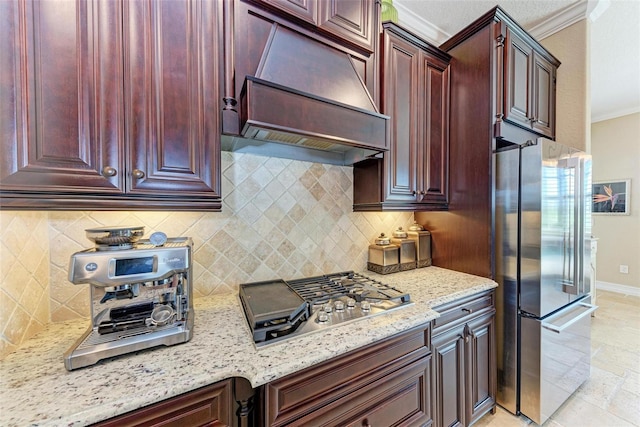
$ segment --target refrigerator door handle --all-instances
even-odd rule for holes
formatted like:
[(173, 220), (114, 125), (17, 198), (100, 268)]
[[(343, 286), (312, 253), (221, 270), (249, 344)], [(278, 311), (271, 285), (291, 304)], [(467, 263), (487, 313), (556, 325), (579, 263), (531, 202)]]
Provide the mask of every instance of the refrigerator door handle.
[(550, 323), (544, 322), (541, 323), (541, 326), (546, 329), (559, 334), (564, 330), (579, 321), (586, 316), (588, 316), (600, 307), (590, 304), (584, 303), (579, 303), (580, 306), (587, 308), (587, 310), (582, 313), (559, 326), (554, 325)]

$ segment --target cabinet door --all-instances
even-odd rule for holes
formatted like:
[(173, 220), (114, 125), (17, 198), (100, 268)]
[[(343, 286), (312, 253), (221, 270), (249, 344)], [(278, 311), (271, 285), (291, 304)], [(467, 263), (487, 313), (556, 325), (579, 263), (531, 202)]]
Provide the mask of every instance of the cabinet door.
[(391, 117), (391, 145), (388, 152), (384, 154), (384, 158), (386, 174), (386, 182), (384, 194), (385, 201), (392, 202), (416, 202), (416, 191), (418, 119), (417, 115), (419, 90), (418, 72), (420, 57), (420, 50), (414, 45), (385, 31), (384, 44), (384, 69), (382, 99), (382, 112)]
[(316, 0), (260, 0), (260, 1), (273, 7), (275, 7), (306, 22), (316, 25), (318, 21), (317, 16), (317, 4)]
[(3, 154), (0, 166), (0, 187), (4, 190), (22, 192), (86, 192), (88, 188), (97, 193), (119, 193), (123, 191), (123, 181), (117, 176), (102, 172), (105, 166), (122, 169), (122, 71), (120, 36), (120, 6), (119, 2), (83, 1), (23, 1), (0, 1), (0, 75), (2, 79), (0, 86), (1, 108), (0, 131)]
[(420, 117), (418, 152), (418, 202), (425, 203), (447, 204), (448, 200), (448, 185), (449, 119), (449, 64), (427, 54), (421, 54), (421, 60), (422, 64), (420, 76), (422, 80), (421, 87), (419, 91), (422, 95), (421, 100)]
[(126, 116), (127, 126), (126, 140), (129, 148), (126, 176), (127, 190), (130, 194), (155, 194), (160, 195), (220, 197), (220, 179), (219, 111), (220, 75), (217, 56), (221, 50), (219, 44), (221, 27), (218, 23), (222, 1), (163, 1), (148, 1), (124, 2), (124, 23)]
[(376, 20), (374, 20), (374, 1), (370, 0), (321, 0), (319, 3), (319, 19), (318, 26), (342, 39), (365, 49), (369, 52), (373, 52), (373, 39), (376, 32), (374, 27)]
[(433, 337), (432, 344), (434, 373), (433, 377), (434, 413), (435, 426), (445, 427), (465, 425), (465, 347), (465, 326), (461, 326), (444, 333)]
[(533, 56), (533, 50), (529, 45), (514, 33), (511, 29), (507, 28), (506, 37), (505, 82), (504, 119), (516, 124), (523, 125), (530, 128), (532, 115), (530, 98), (531, 94), (531, 75)]
[(468, 426), (481, 417), (495, 406), (496, 386), (496, 371), (494, 317), (493, 312), (469, 322), (466, 326), (466, 336), (470, 337), (467, 342), (466, 369), (466, 422)]
[(533, 119), (532, 124), (533, 130), (551, 138), (555, 138), (555, 113), (556, 93), (555, 89), (556, 79), (556, 67), (546, 60), (539, 54), (534, 52), (533, 56), (532, 103), (532, 111)]

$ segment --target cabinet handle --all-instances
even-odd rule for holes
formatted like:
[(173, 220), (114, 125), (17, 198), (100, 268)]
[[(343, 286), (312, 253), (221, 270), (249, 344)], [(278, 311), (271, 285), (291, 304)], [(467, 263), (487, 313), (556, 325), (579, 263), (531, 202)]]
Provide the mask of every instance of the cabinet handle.
[(473, 313), (473, 310), (469, 308), (462, 308), (462, 311), (466, 313)]
[(105, 166), (102, 170), (102, 175), (105, 177), (111, 177), (116, 175), (117, 174), (117, 170), (114, 168), (109, 166)]
[(142, 171), (138, 169), (134, 169), (132, 172), (133, 177), (137, 179), (140, 179), (144, 177), (145, 175), (146, 174)]

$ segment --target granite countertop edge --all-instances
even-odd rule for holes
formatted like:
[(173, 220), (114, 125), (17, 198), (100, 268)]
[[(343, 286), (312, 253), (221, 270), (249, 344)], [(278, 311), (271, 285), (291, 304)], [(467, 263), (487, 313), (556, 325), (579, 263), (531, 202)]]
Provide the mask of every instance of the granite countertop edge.
[(460, 298), (495, 288), (498, 284), (489, 279), (435, 267), (429, 267), (384, 276), (368, 271), (362, 273), (410, 293), (413, 304), (395, 311), (315, 333), (256, 348), (253, 342), (236, 293), (215, 295), (196, 299), (193, 305), (196, 313), (193, 339), (189, 342), (169, 347), (158, 347), (103, 361), (93, 366), (69, 372), (64, 369), (63, 354), (88, 327), (86, 319), (51, 324), (0, 362), (0, 426), (51, 426), (55, 425), (80, 426), (91, 424), (233, 377), (245, 378), (256, 387), (367, 345), (427, 323), (440, 316), (433, 308)]

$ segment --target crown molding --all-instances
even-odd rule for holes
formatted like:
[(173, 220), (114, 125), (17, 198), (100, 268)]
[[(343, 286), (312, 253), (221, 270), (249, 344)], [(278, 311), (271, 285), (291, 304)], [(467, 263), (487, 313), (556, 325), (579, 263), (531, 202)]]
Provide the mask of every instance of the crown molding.
[(620, 109), (596, 116), (591, 116), (591, 123), (596, 123), (602, 121), (610, 120), (632, 114), (640, 113), (640, 106), (633, 107)]
[(438, 47), (452, 36), (432, 23), (417, 15), (401, 3), (393, 3), (398, 13), (398, 19), (401, 25), (408, 30), (423, 38), (428, 42)]
[(589, 18), (593, 21), (609, 6), (611, 0), (579, 0), (579, 1), (565, 8), (549, 19), (527, 30), (527, 32), (535, 38), (541, 40), (554, 34), (582, 20)]
[[(528, 33), (538, 40), (541, 40), (554, 34), (580, 21), (588, 18), (594, 22), (610, 4), (610, 0), (579, 0), (561, 11), (549, 19), (529, 29), (526, 29)], [(422, 37), (427, 41), (437, 46), (441, 45), (452, 36), (434, 24), (417, 15), (402, 3), (396, 2), (394, 6), (398, 12), (399, 20), (402, 26)]]

